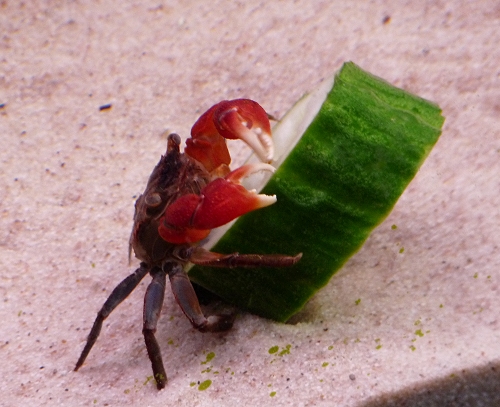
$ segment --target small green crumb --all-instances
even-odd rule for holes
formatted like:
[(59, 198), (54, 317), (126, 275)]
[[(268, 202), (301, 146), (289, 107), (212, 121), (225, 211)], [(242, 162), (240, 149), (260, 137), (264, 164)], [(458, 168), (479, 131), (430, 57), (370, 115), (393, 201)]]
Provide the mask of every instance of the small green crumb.
[(278, 352), (279, 348), (279, 346), (274, 346), (270, 348), (269, 348), (268, 352), (269, 354), (273, 354), (277, 352)]
[(472, 277), (477, 279), (478, 277), (478, 273), (477, 272), (473, 275), (474, 276)]
[(405, 247), (401, 247), (401, 250), (400, 248), (399, 253), (403, 253), (405, 249), (403, 248)]
[(213, 359), (214, 359), (215, 355), (215, 353), (213, 352), (209, 352), (206, 356), (206, 360), (200, 363), (203, 365), (203, 364), (207, 364), (209, 362)]
[(173, 345), (174, 343), (173, 339), (169, 339), (167, 342), (168, 345)]
[(322, 365), (323, 368), (328, 366), (330, 364), (327, 362), (323, 362)]
[(415, 326), (417, 326), (421, 324), (421, 320), (416, 320), (414, 323)]
[(328, 350), (332, 350), (334, 347), (335, 346), (332, 345), (328, 346)]
[(445, 305), (441, 304), (440, 303), (439, 308), (443, 308), (444, 306)]
[(274, 397), (276, 394), (275, 390), (274, 392), (273, 390), (270, 394), (270, 397)]
[(391, 229), (395, 230), (396, 228), (397, 230), (397, 225), (395, 224), (394, 223), (391, 227)]
[(424, 336), (424, 334), (420, 328), (419, 330), (417, 330), (415, 331), (415, 335), (422, 337)]
[(96, 267), (96, 264), (93, 262), (91, 262), (91, 267), (94, 268)]
[(282, 356), (286, 354), (290, 354), (290, 350), (291, 346), (290, 344), (287, 344), (285, 348), (283, 348), (279, 354), (279, 356)]
[(196, 385), (196, 382), (190, 382), (189, 386), (190, 384), (190, 387), (192, 387)]
[(129, 394), (130, 393), (130, 389), (125, 389), (124, 392), (124, 394)]
[(415, 351), (416, 349), (416, 347), (412, 345), (409, 347), (411, 351)]
[(355, 302), (355, 305), (359, 305), (361, 301), (361, 299), (357, 299)]
[(378, 350), (382, 348), (382, 345), (378, 345), (378, 347), (377, 345), (375, 349)]
[(208, 379), (200, 383), (199, 387), (198, 385), (198, 390), (201, 391), (203, 391), (210, 387), (212, 383), (212, 381)]

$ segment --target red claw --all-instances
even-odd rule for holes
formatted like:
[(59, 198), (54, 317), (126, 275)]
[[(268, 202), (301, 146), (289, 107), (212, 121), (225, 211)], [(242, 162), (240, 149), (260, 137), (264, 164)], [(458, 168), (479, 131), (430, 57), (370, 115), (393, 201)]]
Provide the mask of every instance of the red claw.
[(165, 240), (172, 243), (193, 243), (206, 237), (211, 229), (221, 226), (246, 213), (276, 203), (276, 197), (256, 193), (255, 191), (248, 191), (239, 183), (243, 178), (258, 171), (274, 171), (273, 167), (266, 163), (246, 165), (231, 172), (223, 178), (219, 178), (211, 182), (202, 189), (199, 195), (193, 194), (184, 195), (168, 206), (163, 217), (158, 230), (161, 237)]
[(185, 153), (200, 162), (210, 173), (222, 164), (229, 165), (231, 160), (226, 145), (225, 139), (241, 139), (252, 148), (262, 161), (271, 162), (274, 153), (269, 120), (267, 114), (259, 104), (249, 99), (237, 99), (229, 101), (223, 101), (215, 105), (202, 115), (193, 126), (191, 132), (191, 138), (186, 141)]

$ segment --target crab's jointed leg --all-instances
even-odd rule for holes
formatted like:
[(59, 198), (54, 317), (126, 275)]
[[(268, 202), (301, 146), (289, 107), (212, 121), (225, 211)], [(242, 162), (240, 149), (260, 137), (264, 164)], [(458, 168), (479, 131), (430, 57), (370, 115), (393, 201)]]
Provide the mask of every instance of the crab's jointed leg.
[(191, 138), (186, 141), (185, 153), (200, 162), (209, 173), (223, 165), (230, 165), (231, 159), (224, 139), (241, 139), (252, 148), (263, 162), (271, 162), (274, 155), (269, 116), (257, 102), (247, 99), (237, 99), (229, 101), (223, 101), (213, 106), (198, 119), (191, 129)]
[(241, 254), (237, 253), (227, 254), (223, 254), (212, 252), (198, 246), (199, 247), (193, 247), (189, 257), (189, 261), (196, 265), (228, 268), (239, 267), (289, 267), (297, 263), (302, 258), (302, 253), (300, 253), (295, 256), (288, 256), (277, 254), (266, 255), (254, 254)]
[(96, 341), (100, 333), (104, 321), (111, 313), (137, 286), (146, 274), (148, 273), (149, 269), (145, 263), (141, 263), (140, 267), (133, 273), (124, 279), (112, 292), (98, 313), (88, 337), (86, 344), (78, 360), (74, 369), (76, 371), (82, 366)]
[(171, 287), (177, 302), (193, 326), (202, 332), (216, 332), (228, 330), (233, 326), (234, 314), (220, 315), (216, 315), (205, 317), (201, 310), (197, 296), (187, 275), (183, 269), (182, 265), (172, 262), (173, 266), (168, 272), (171, 284)]
[(156, 382), (158, 390), (164, 388), (167, 381), (167, 377), (162, 360), (160, 348), (155, 337), (155, 333), (157, 328), (157, 323), (159, 319), (164, 299), (166, 280), (166, 273), (158, 267), (151, 269), (152, 280), (147, 289), (144, 300), (143, 325), (143, 334), (149, 358), (151, 362), (154, 378)]

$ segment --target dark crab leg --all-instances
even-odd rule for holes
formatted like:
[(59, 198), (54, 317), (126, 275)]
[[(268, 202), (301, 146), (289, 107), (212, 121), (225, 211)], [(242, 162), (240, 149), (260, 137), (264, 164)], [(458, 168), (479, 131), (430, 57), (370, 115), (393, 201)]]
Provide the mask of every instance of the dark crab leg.
[(288, 267), (293, 265), (301, 259), (302, 252), (295, 256), (275, 255), (243, 254), (236, 253), (228, 254), (222, 254), (209, 251), (201, 247), (194, 247), (188, 260), (197, 265), (229, 268), (238, 267)]
[(143, 333), (147, 350), (152, 366), (153, 374), (156, 381), (158, 390), (164, 388), (167, 381), (167, 377), (162, 360), (160, 348), (154, 334), (155, 334), (164, 299), (166, 280), (166, 274), (161, 268), (155, 268), (151, 270), (152, 280), (146, 291), (144, 302), (143, 323)]
[(172, 268), (168, 272), (171, 284), (171, 287), (177, 302), (186, 316), (195, 328), (202, 332), (216, 332), (228, 330), (233, 326), (234, 314), (224, 315), (217, 315), (205, 317), (201, 310), (197, 296), (191, 283), (187, 275), (184, 271), (182, 265), (178, 264), (174, 264)]
[(116, 286), (98, 313), (87, 339), (87, 342), (75, 366), (74, 371), (77, 371), (83, 364), (96, 341), (100, 333), (104, 321), (119, 304), (135, 289), (144, 276), (148, 273), (149, 269), (145, 263), (141, 263), (140, 267), (135, 272), (131, 274)]

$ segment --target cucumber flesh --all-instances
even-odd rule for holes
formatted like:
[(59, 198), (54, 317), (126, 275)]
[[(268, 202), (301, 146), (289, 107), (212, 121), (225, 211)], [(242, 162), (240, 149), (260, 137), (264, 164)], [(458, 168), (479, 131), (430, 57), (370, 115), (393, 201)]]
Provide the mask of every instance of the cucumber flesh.
[[(329, 281), (332, 275), (358, 250), (374, 228), (388, 215), (402, 193), (412, 179), (438, 139), (444, 119), (437, 105), (401, 90), (364, 71), (352, 63), (346, 63), (336, 77), (332, 88), (333, 78), (324, 82), (319, 91), (306, 95), (285, 116), (272, 132), (277, 146), (277, 170), (261, 192), (277, 196), (277, 203), (269, 207), (241, 216), (213, 247), (216, 252), (304, 254), (301, 261), (289, 269), (225, 269), (193, 266), (188, 275), (195, 282), (241, 308), (262, 316), (284, 322), (302, 308), (309, 298)], [(325, 101), (323, 95), (331, 88)]]

